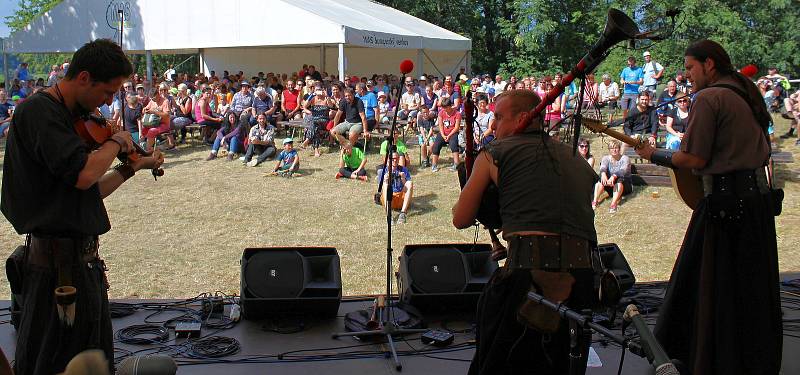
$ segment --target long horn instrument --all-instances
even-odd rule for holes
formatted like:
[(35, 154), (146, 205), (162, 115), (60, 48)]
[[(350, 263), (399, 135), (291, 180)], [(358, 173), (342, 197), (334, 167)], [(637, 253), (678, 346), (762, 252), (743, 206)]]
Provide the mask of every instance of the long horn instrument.
[[(577, 78), (583, 78), (585, 74), (596, 68), (605, 58), (610, 48), (622, 41), (636, 38), (640, 34), (639, 29), (633, 20), (621, 11), (611, 8), (608, 13), (607, 21), (601, 37), (590, 50), (566, 76), (547, 95), (530, 113), (532, 118), (539, 117), (544, 109), (551, 104), (564, 92), (564, 88)], [(499, 213), (499, 204), (497, 187), (491, 183), (484, 195), (476, 219), (490, 231), (493, 247), (498, 248), (502, 246), (497, 238), (496, 229), (501, 229), (502, 223)], [(463, 168), (459, 168), (459, 177), (462, 189), (469, 178), (476, 155), (473, 146), (473, 122), (475, 118), (475, 107), (471, 97), (471, 93), (467, 93), (464, 106), (465, 114), (465, 134), (467, 139), (465, 163)], [(514, 129), (515, 134), (523, 131), (529, 124), (523, 124)], [(499, 251), (492, 255), (502, 256)]]

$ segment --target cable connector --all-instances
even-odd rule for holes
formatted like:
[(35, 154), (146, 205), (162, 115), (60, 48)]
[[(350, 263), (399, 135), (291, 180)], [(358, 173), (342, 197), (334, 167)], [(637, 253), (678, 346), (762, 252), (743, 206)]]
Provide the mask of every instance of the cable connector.
[(229, 317), (232, 321), (237, 322), (240, 320), (241, 316), (241, 309), (239, 305), (240, 304), (232, 304), (230, 310)]

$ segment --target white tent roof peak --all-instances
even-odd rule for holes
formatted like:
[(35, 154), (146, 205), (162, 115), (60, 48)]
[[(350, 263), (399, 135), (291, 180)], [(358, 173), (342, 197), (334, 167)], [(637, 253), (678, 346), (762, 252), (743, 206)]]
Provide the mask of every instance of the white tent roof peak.
[(195, 50), (206, 48), (335, 44), (380, 48), (466, 51), (471, 49), (471, 41), (467, 38), (397, 10), (369, 0), (206, 0), (199, 2), (192, 0), (64, 0), (49, 12), (31, 22), (27, 27), (11, 35), (7, 42), (7, 50), (12, 53), (27, 52), (73, 52), (87, 41), (99, 38), (116, 38), (117, 10), (122, 9), (126, 15), (125, 49), (134, 52), (148, 50), (158, 51)]

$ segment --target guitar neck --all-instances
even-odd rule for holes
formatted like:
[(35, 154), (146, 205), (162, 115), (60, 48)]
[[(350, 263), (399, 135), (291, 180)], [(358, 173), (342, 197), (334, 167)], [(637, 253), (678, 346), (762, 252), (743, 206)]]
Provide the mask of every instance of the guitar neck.
[(597, 129), (597, 131), (601, 132), (609, 136), (627, 144), (637, 149), (642, 146), (642, 140), (637, 138), (632, 137), (628, 135), (613, 129), (606, 125), (601, 129)]

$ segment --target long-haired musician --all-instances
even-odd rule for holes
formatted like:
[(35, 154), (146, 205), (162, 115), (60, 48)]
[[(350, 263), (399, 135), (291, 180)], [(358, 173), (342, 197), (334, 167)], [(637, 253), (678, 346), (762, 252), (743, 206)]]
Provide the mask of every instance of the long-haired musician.
[[(581, 155), (573, 155), (571, 148), (542, 133), (542, 116), (532, 118), (530, 111), (541, 101), (536, 93), (528, 90), (509, 90), (498, 97), (495, 113), (496, 140), (488, 144), (476, 158), (473, 171), (453, 210), (453, 225), (459, 229), (473, 225), (486, 188), (492, 182), (499, 190), (499, 208), (504, 238), (508, 241), (508, 261), (493, 274), (480, 299), (477, 315), (477, 348), (469, 374), (519, 374), (523, 373), (562, 374), (567, 372), (569, 361), (569, 336), (565, 322), (543, 307), (526, 301), (526, 294), (531, 288), (549, 299), (579, 309), (590, 305), (593, 298), (593, 273), (589, 259), (590, 248), (596, 243), (594, 216), (589, 199), (598, 176)], [(527, 128), (521, 134), (512, 134), (516, 126), (527, 123)], [(582, 347), (584, 365), (588, 346), (586, 342)]]
[(685, 53), (686, 76), (697, 91), (679, 151), (655, 149), (648, 144), (636, 152), (657, 164), (678, 168), (690, 168), (702, 178), (705, 196), (695, 208), (671, 277), (665, 300), (660, 310), (655, 335), (669, 355), (684, 362), (692, 374), (777, 374), (780, 370), (782, 347), (782, 324), (778, 283), (777, 247), (774, 216), (779, 212), (783, 192), (772, 190), (768, 183), (765, 167), (771, 150), (766, 132), (770, 116), (756, 86), (747, 78), (734, 70), (729, 56), (722, 46), (710, 40), (702, 40), (690, 46)]

